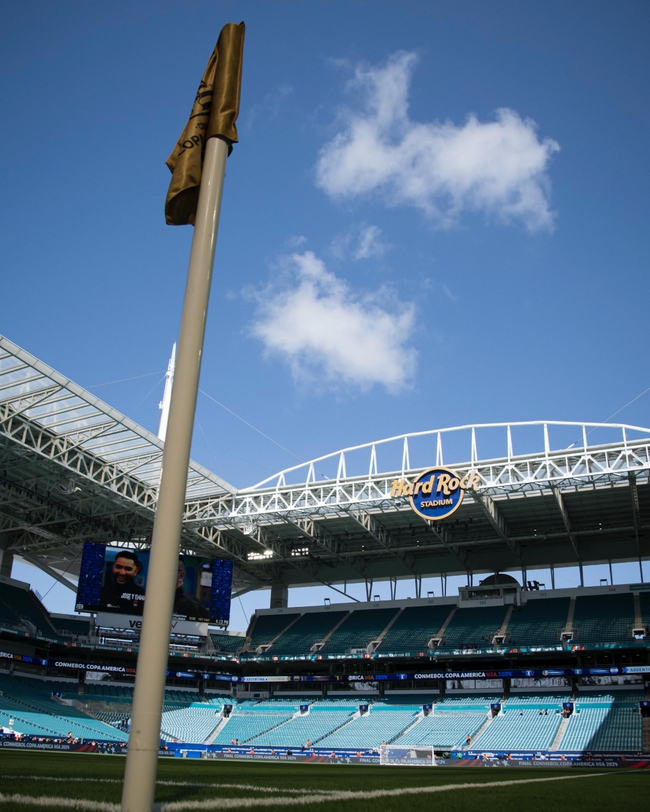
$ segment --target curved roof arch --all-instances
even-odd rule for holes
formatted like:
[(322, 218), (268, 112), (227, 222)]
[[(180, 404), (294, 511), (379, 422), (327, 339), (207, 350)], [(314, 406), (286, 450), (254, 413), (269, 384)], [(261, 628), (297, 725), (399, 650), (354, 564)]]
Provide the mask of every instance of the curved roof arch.
[(524, 421), (471, 424), (402, 434), (345, 448), (284, 469), (248, 488), (242, 489), (241, 493), (272, 488), (280, 488), (290, 483), (305, 483), (384, 473), (400, 473), (404, 476), (434, 465), (484, 465), (486, 461), (538, 455), (608, 444), (624, 444), (641, 439), (650, 440), (650, 429), (621, 423), (600, 423), (569, 421)]
[[(633, 425), (566, 421), (529, 421), (469, 425), (411, 433), (350, 447), (286, 469), (232, 496), (192, 500), (187, 503), (186, 523), (239, 541), (252, 567), (284, 585), (416, 578), (438, 575), (639, 560), (650, 555), (650, 429)], [(395, 480), (415, 478), (439, 464), (450, 467), (461, 476), (475, 471), (479, 484), (469, 492), (454, 516), (439, 522), (425, 521), (411, 509), (409, 499), (392, 491)]]

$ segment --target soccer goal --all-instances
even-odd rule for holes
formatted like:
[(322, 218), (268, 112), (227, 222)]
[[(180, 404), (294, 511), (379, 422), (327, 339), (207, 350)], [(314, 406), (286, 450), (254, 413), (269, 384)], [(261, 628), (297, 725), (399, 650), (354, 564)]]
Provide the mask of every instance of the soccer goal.
[(434, 748), (429, 746), (414, 746), (380, 745), (380, 765), (413, 766), (435, 766), (436, 762)]

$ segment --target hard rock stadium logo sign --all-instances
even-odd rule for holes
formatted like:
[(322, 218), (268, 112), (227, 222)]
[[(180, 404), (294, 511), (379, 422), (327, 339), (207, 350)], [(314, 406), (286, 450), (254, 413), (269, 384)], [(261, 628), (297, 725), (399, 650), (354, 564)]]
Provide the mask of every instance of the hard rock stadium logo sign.
[(452, 514), (460, 507), (466, 490), (477, 488), (482, 484), (478, 472), (472, 471), (462, 477), (452, 470), (442, 467), (436, 467), (426, 471), (413, 481), (401, 479), (392, 481), (391, 499), (408, 496), (413, 510), (419, 515), (429, 521), (436, 521), (446, 518)]

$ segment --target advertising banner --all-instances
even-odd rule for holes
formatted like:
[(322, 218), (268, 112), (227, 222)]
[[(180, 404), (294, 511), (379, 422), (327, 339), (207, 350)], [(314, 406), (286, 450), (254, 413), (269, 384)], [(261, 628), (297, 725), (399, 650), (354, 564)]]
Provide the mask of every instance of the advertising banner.
[[(97, 626), (104, 627), (126, 629), (136, 632), (140, 631), (142, 624), (142, 618), (138, 616), (128, 615), (122, 615), (106, 612), (98, 612), (96, 618)], [(206, 636), (208, 633), (208, 622), (197, 622), (181, 620), (174, 617), (172, 624), (172, 634), (178, 634), (200, 636)]]

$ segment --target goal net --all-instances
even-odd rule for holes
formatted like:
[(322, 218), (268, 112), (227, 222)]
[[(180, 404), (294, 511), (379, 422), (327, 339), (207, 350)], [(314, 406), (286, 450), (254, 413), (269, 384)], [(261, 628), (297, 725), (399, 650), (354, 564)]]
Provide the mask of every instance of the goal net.
[(413, 746), (381, 745), (379, 749), (381, 765), (414, 766), (435, 766), (436, 762), (435, 757), (434, 748), (429, 746)]

